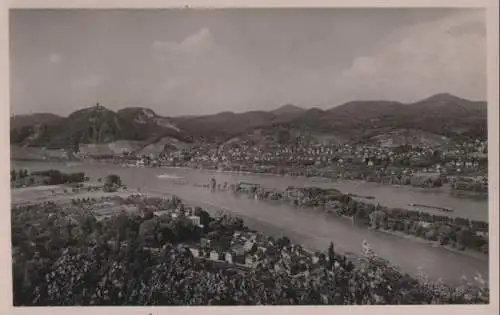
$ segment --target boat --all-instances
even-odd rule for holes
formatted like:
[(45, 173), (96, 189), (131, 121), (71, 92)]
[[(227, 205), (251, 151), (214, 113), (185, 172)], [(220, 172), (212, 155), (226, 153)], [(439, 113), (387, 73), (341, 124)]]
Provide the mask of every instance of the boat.
[(181, 179), (182, 177), (177, 176), (165, 173), (166, 174), (161, 174), (157, 176), (158, 178), (165, 179)]
[(375, 199), (375, 197), (373, 196), (364, 196), (351, 193), (347, 193), (346, 195), (350, 197), (369, 199)]
[(419, 207), (435, 209), (445, 212), (453, 212), (454, 210), (450, 208), (434, 206), (425, 205), (421, 204), (409, 203), (408, 205), (412, 207)]

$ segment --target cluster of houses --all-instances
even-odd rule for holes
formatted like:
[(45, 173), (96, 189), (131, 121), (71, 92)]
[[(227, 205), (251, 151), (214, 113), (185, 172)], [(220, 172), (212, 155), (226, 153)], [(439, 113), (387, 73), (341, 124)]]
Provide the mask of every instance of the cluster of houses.
[(264, 142), (257, 144), (245, 141), (223, 145), (206, 143), (184, 149), (167, 148), (164, 152), (160, 152), (132, 156), (128, 154), (118, 154), (111, 145), (82, 145), (75, 157), (84, 158), (95, 157), (103, 152), (113, 152), (113, 157), (118, 160), (127, 159), (132, 166), (184, 166), (200, 168), (263, 172), (272, 172), (276, 167), (288, 168), (287, 173), (301, 167), (320, 169), (325, 171), (329, 169), (336, 170), (348, 170), (353, 168), (380, 169), (389, 165), (397, 167), (405, 174), (410, 174), (414, 172), (435, 173), (442, 173), (446, 174), (480, 172), (485, 169), (487, 162), (487, 141), (472, 140), (467, 142), (439, 147), (423, 146), (418, 148), (409, 146), (405, 151), (401, 147), (341, 144), (284, 144)]
[[(341, 167), (355, 164), (368, 167), (375, 167), (384, 164), (395, 164), (401, 161), (407, 161), (408, 167), (426, 172), (443, 172), (449, 169), (458, 171), (469, 170), (477, 170), (486, 163), (485, 142), (478, 141), (478, 146), (469, 145), (466, 149), (454, 147), (444, 148), (439, 151), (429, 146), (425, 146), (414, 150), (410, 149), (402, 152), (393, 147), (358, 145), (326, 145), (292, 146), (273, 144), (267, 144), (259, 146), (241, 143), (236, 146), (230, 146), (201, 150), (195, 150), (190, 161), (193, 165), (210, 165), (216, 168), (223, 168), (233, 164), (240, 164), (250, 169), (267, 165), (312, 165), (320, 167), (328, 166)], [(432, 162), (436, 154), (438, 154), (439, 162)]]
[(288, 245), (283, 247), (281, 251), (277, 251), (274, 242), (254, 232), (247, 232), (239, 231), (234, 233), (229, 243), (222, 244), (215, 239), (203, 238), (197, 246), (191, 245), (186, 246), (195, 258), (200, 258), (245, 268), (254, 268), (259, 267), (269, 268), (275, 272), (285, 272), (291, 274), (296, 274), (315, 269), (328, 260), (323, 253), (311, 253), (296, 245)]
[(170, 215), (172, 219), (177, 219), (181, 217), (187, 218), (194, 226), (200, 228), (198, 229), (202, 229), (205, 227), (201, 224), (201, 220), (200, 216), (196, 215), (195, 216), (194, 209), (190, 207), (188, 208), (178, 208), (173, 211), (169, 210), (158, 210), (154, 212), (154, 215), (159, 216), (161, 216), (165, 214)]
[(258, 246), (257, 235), (252, 233), (235, 232), (232, 239), (229, 244), (222, 244), (208, 238), (202, 238), (199, 245), (195, 246), (189, 246), (189, 249), (194, 257), (201, 258), (206, 258), (215, 261), (224, 261), (230, 264), (234, 264), (249, 267), (253, 267), (265, 257), (266, 248), (262, 246)]

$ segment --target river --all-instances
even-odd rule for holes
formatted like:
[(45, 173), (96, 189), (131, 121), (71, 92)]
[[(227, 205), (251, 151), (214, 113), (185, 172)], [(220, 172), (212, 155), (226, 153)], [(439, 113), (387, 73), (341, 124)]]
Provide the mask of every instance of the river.
[[(14, 169), (25, 168), (31, 171), (53, 168), (66, 172), (84, 171), (92, 180), (113, 173), (119, 175), (128, 187), (176, 195), (188, 202), (215, 209), (221, 208), (241, 216), (255, 227), (262, 226), (267, 230), (274, 229), (283, 235), (290, 234), (291, 238), (310, 248), (324, 250), (332, 240), (339, 251), (360, 253), (362, 240), (368, 240), (376, 254), (389, 260), (405, 272), (415, 274), (421, 268), (433, 279), (441, 278), (448, 283), (457, 283), (461, 275), (465, 275), (470, 279), (479, 271), (486, 279), (489, 273), (487, 259), (472, 257), (435, 247), (428, 244), (371, 230), (353, 225), (348, 221), (327, 215), (322, 212), (269, 203), (236, 196), (228, 192), (213, 193), (206, 189), (193, 187), (193, 184), (208, 184), (209, 178), (214, 177), (218, 183), (242, 181), (257, 183), (267, 187), (285, 188), (289, 186), (315, 186), (336, 188), (345, 193), (374, 196), (376, 201), (385, 206), (407, 208), (407, 204), (411, 202), (451, 208), (456, 211), (452, 214), (473, 219), (487, 221), (487, 200), (460, 198), (443, 191), (429, 192), (429, 190), (406, 187), (395, 187), (372, 183), (360, 183), (351, 181), (333, 182), (323, 179), (283, 177), (264, 175), (234, 174), (175, 168), (162, 169), (144, 168), (125, 168), (115, 165), (50, 163), (38, 162), (11, 162)], [(176, 177), (188, 183), (188, 185), (176, 185)], [(166, 173), (170, 176), (157, 177)]]

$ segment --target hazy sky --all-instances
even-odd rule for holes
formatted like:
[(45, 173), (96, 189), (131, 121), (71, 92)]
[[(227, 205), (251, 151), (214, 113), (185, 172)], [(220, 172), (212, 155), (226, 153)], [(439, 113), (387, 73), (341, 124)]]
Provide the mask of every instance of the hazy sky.
[(331, 9), (152, 10), (11, 10), (11, 113), (51, 112), (66, 115), (77, 109), (94, 105), (96, 101), (113, 110), (131, 106), (148, 107), (165, 116), (275, 108), (286, 103), (307, 107), (329, 108), (350, 100), (379, 99), (405, 101), (415, 101), (444, 91), (470, 99), (486, 99), (486, 68), (485, 11), (470, 9)]

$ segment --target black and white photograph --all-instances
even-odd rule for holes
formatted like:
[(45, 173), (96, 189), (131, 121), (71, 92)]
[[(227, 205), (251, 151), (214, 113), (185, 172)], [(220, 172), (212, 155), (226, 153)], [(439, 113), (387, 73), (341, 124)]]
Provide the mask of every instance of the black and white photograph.
[(9, 101), (10, 159), (10, 252), (12, 270), (3, 271), (11, 278), (11, 307), (50, 306), (199, 306), (489, 305), (492, 297), (490, 261), (491, 241), (498, 247), (498, 230), (490, 229), (492, 180), (489, 170), (488, 103), (487, 12), (485, 8), (420, 7), (182, 8), (36, 8), (11, 8), (8, 13)]

